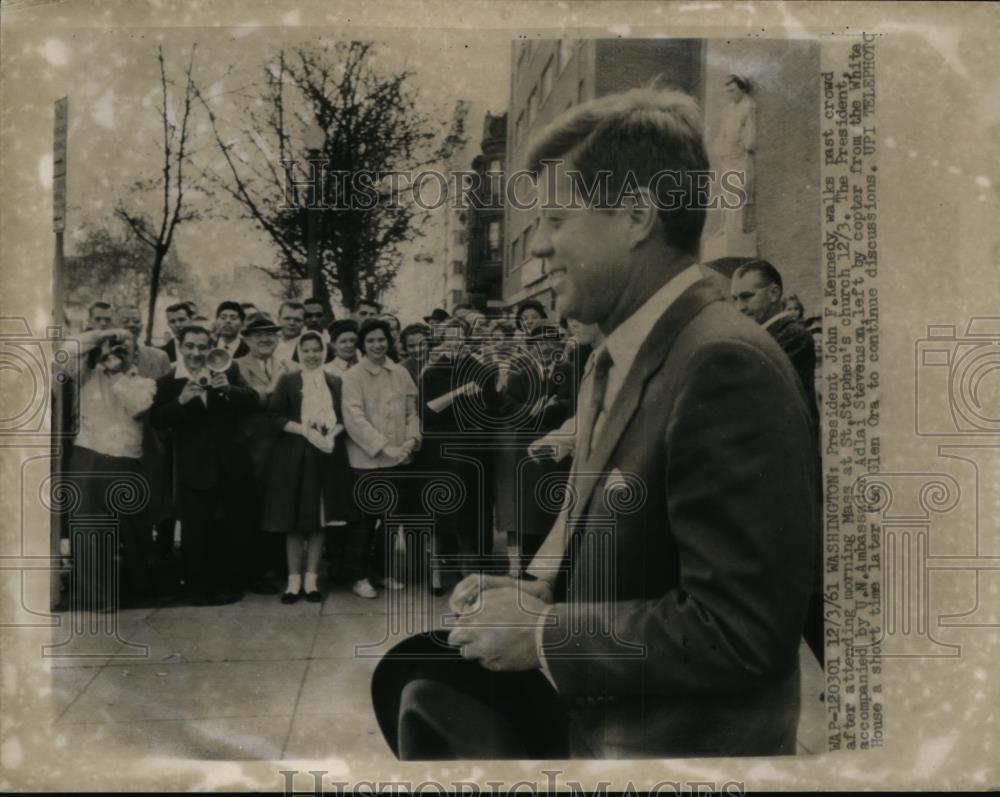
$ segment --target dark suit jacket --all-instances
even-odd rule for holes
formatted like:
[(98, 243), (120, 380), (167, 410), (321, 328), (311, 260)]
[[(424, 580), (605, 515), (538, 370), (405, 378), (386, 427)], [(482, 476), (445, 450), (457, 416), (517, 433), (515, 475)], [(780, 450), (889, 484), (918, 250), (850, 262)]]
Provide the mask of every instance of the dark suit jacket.
[[(251, 354), (249, 346), (243, 338), (240, 338), (238, 345), (232, 355), (233, 359), (234, 360), (245, 357)], [(218, 337), (214, 342), (216, 346), (220, 345)]]
[(244, 381), (234, 363), (225, 373), (231, 386), (226, 393), (209, 388), (207, 406), (198, 397), (182, 405), (178, 398), (187, 380), (172, 373), (159, 379), (150, 416), (153, 427), (172, 432), (177, 480), (181, 488), (206, 490), (217, 486), (221, 481), (234, 482), (245, 480), (249, 483), (253, 476), (250, 458), (239, 427), (241, 416), (257, 408), (258, 396)]
[[(544, 657), (559, 692), (570, 705), (571, 741), (574, 757), (649, 757), (794, 753), (799, 704), (798, 648), (813, 576), (813, 553), (818, 542), (815, 449), (811, 441), (809, 415), (794, 371), (771, 336), (732, 307), (710, 279), (691, 285), (667, 310), (644, 341), (586, 461), (574, 462), (571, 483), (575, 501), (569, 514), (568, 576), (557, 583), (555, 623), (544, 630)], [(608, 633), (586, 627), (589, 619), (608, 623)]]
[(777, 320), (766, 329), (772, 335), (789, 358), (799, 377), (808, 400), (811, 413), (816, 415), (815, 419), (818, 423), (818, 410), (815, 397), (815, 370), (816, 366), (815, 343), (813, 337), (802, 323), (791, 317), (785, 317)]
[(171, 338), (167, 343), (159, 348), (167, 354), (170, 362), (172, 363), (176, 362), (177, 354), (176, 348), (177, 342), (175, 338)]

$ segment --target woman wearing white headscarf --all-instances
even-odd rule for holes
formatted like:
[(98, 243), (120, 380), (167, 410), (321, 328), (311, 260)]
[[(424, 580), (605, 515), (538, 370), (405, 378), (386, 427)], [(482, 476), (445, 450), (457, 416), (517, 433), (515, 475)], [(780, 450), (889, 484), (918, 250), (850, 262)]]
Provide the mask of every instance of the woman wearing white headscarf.
[[(344, 445), (337, 438), (343, 430), (341, 403), (341, 379), (323, 371), (325, 344), (317, 332), (305, 332), (297, 343), (301, 371), (282, 375), (269, 400), (268, 411), (281, 433), (272, 456), (264, 503), (263, 526), (266, 530), (287, 535), (288, 585), (281, 597), (282, 603), (295, 603), (303, 594), (311, 602), (320, 602), (322, 597), (317, 584), (318, 565), (322, 554), (325, 527), (342, 526), (353, 517), (353, 480)], [(307, 560), (304, 581), (302, 577), (303, 544)]]

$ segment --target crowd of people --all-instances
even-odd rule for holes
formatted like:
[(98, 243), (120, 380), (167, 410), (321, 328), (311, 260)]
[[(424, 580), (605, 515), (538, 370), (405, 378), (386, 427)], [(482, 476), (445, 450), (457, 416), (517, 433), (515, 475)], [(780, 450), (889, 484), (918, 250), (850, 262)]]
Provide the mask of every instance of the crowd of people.
[[(78, 359), (66, 367), (66, 427), (77, 430), (63, 470), (79, 491), (83, 515), (116, 517), (117, 535), (87, 530), (72, 533), (72, 598), (80, 606), (102, 609), (167, 600), (216, 605), (238, 601), (246, 591), (280, 595), (281, 602), (321, 601), (323, 588), (343, 582), (362, 598), (376, 598), (377, 588), (398, 589), (419, 581), (440, 595), (470, 572), (516, 572), (530, 561), (558, 513), (552, 499), (571, 462), (576, 389), (598, 328), (552, 321), (539, 301), (525, 301), (512, 316), (490, 318), (466, 304), (405, 325), (374, 301), (360, 300), (347, 317), (335, 318), (324, 301), (282, 301), (274, 316), (247, 302), (222, 301), (210, 319), (191, 301), (171, 304), (164, 310), (171, 337), (162, 347), (143, 346), (140, 309), (97, 301), (90, 306), (87, 327), (78, 338)], [(139, 510), (118, 514), (109, 503), (112, 485), (124, 474), (142, 484), (148, 499)], [(445, 507), (427, 504), (435, 479), (457, 497)], [(363, 496), (385, 484), (393, 494), (390, 508), (375, 506)], [(406, 519), (432, 516), (432, 535), (409, 533)], [(506, 533), (508, 546), (494, 550), (495, 529)], [(533, 487), (548, 476), (548, 493), (537, 496)]]
[[(275, 318), (248, 302), (223, 301), (210, 320), (192, 300), (166, 307), (170, 339), (159, 348), (141, 344), (142, 318), (139, 308), (94, 301), (77, 351), (81, 357), (67, 383), (69, 426), (77, 430), (66, 471), (77, 481), (86, 514), (108, 514), (107, 491), (118, 474), (129, 474), (147, 486), (149, 499), (142, 511), (118, 516), (117, 538), (90, 532), (74, 540), (74, 596), (81, 604), (101, 608), (175, 598), (200, 605), (238, 601), (245, 591), (279, 595), (284, 603), (322, 600), (321, 583), (345, 582), (361, 598), (376, 598), (378, 585), (397, 590), (410, 581), (425, 581), (439, 595), (470, 572), (520, 572), (527, 567), (559, 513), (554, 497), (569, 471), (575, 440), (576, 393), (590, 352), (601, 336), (597, 325), (550, 321), (545, 307), (534, 299), (522, 303), (512, 317), (490, 318), (466, 304), (404, 326), (375, 301), (359, 301), (348, 317), (336, 319), (323, 301), (281, 302)], [(815, 348), (797, 297), (783, 295), (780, 272), (767, 261), (746, 259), (731, 275), (733, 304), (773, 334), (798, 372), (816, 421)], [(356, 499), (359, 477), (376, 472), (395, 491), (394, 516), (421, 516), (422, 489), (439, 474), (450, 476), (463, 497), (436, 519), (430, 544), (381, 512), (366, 511)], [(494, 551), (495, 530), (506, 533), (507, 548)]]

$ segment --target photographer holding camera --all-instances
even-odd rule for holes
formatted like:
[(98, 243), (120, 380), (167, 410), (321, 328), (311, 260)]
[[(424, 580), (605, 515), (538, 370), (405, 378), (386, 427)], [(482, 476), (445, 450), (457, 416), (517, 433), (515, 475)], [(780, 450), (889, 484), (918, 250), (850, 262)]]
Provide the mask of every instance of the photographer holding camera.
[(79, 608), (114, 610), (117, 596), (114, 576), (105, 569), (108, 562), (120, 563), (124, 590), (123, 603), (133, 602), (144, 597), (147, 582), (146, 571), (151, 523), (148, 501), (134, 513), (120, 513), (107, 504), (116, 484), (143, 481), (148, 484), (149, 476), (141, 460), (143, 452), (143, 419), (153, 400), (154, 380), (139, 375), (134, 364), (134, 341), (129, 331), (123, 328), (93, 329), (80, 335), (75, 377), (79, 382), (78, 432), (66, 476), (76, 486), (80, 499), (79, 513), (97, 517), (118, 517), (117, 534), (108, 534), (107, 529), (88, 529), (76, 532), (71, 539), (73, 559), (72, 591)]
[(191, 324), (180, 331), (180, 357), (173, 373), (159, 378), (150, 418), (155, 428), (172, 433), (176, 479), (176, 500), (182, 522), (182, 561), (186, 588), (195, 604), (221, 605), (241, 599), (239, 585), (240, 569), (236, 561), (239, 531), (252, 528), (254, 508), (247, 499), (247, 486), (254, 483), (253, 465), (240, 428), (241, 417), (257, 409), (259, 395), (245, 383), (238, 366), (223, 352), (218, 365), (212, 364), (221, 350), (212, 351), (210, 332), (204, 327)]

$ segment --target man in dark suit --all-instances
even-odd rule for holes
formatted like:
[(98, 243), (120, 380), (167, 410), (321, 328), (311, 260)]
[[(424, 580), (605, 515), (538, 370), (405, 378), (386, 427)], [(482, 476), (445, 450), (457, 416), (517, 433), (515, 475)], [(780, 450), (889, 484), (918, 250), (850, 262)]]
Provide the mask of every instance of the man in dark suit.
[(179, 338), (181, 355), (174, 372), (159, 379), (150, 417), (154, 427), (172, 433), (177, 481), (176, 501), (182, 523), (182, 557), (186, 588), (194, 603), (217, 605), (240, 600), (237, 578), (240, 570), (233, 563), (239, 555), (239, 533), (252, 522), (253, 514), (248, 508), (247, 485), (253, 483), (252, 462), (240, 432), (239, 419), (257, 406), (258, 396), (244, 381), (235, 362), (224, 372), (208, 371), (205, 358), (212, 346), (209, 330), (192, 325), (183, 329)]
[[(264, 314), (256, 314), (248, 319), (243, 330), (243, 336), (250, 350), (249, 354), (235, 361), (246, 384), (256, 392), (258, 397), (257, 411), (246, 414), (241, 420), (241, 426), (254, 466), (256, 495), (261, 496), (267, 488), (268, 469), (278, 432), (267, 412), (268, 401), (280, 376), (288, 371), (289, 363), (273, 357), (281, 327)], [(264, 532), (261, 528), (258, 515), (244, 542), (245, 580), (249, 591), (259, 594), (277, 594), (276, 578), (284, 560), (283, 541), (280, 536)]]
[[(576, 452), (564, 509), (528, 571), (536, 580), (518, 582), (505, 577), (466, 578), (452, 594), (452, 607), (463, 612), (442, 649), (443, 634), (417, 639), (381, 661), (372, 688), (380, 723), (391, 746), (401, 758), (649, 757), (794, 754), (799, 708), (798, 646), (812, 579), (812, 557), (817, 543), (815, 465), (808, 411), (794, 371), (771, 337), (738, 313), (696, 264), (705, 209), (676, 199), (694, 196), (693, 173), (708, 170), (699, 112), (692, 98), (677, 92), (635, 90), (579, 105), (554, 121), (534, 146), (529, 162), (538, 175), (541, 221), (532, 241), (532, 254), (546, 260), (561, 315), (599, 325), (606, 339), (595, 351), (580, 389)], [(420, 647), (438, 658), (415, 662), (411, 656)], [(602, 172), (610, 177), (593, 195), (589, 190)]]
[(220, 303), (216, 312), (216, 323), (218, 334), (214, 344), (218, 347), (225, 349), (233, 359), (244, 357), (250, 353), (249, 347), (240, 334), (246, 319), (245, 312), (242, 306), (239, 302), (228, 300)]
[(795, 311), (783, 308), (783, 282), (779, 271), (768, 261), (756, 259), (740, 265), (733, 274), (731, 290), (733, 300), (740, 311), (758, 323), (772, 335), (792, 362), (808, 398), (811, 411), (818, 418), (815, 397), (815, 379), (816, 357), (813, 336), (798, 319)]
[(171, 333), (171, 339), (160, 348), (167, 354), (170, 363), (176, 362), (177, 356), (177, 338), (182, 328), (191, 322), (191, 313), (189, 305), (183, 301), (168, 306), (165, 311), (167, 323)]
[[(754, 259), (739, 265), (733, 273), (731, 288), (732, 298), (738, 309), (770, 333), (788, 357), (796, 371), (806, 396), (812, 422), (817, 464), (821, 468), (819, 416), (815, 390), (816, 351), (812, 334), (798, 318), (799, 313), (785, 306), (783, 295), (783, 282), (779, 271), (769, 261)], [(818, 551), (814, 561), (816, 576), (804, 633), (807, 642), (821, 665), (825, 659), (824, 652), (822, 578), (822, 552)]]

